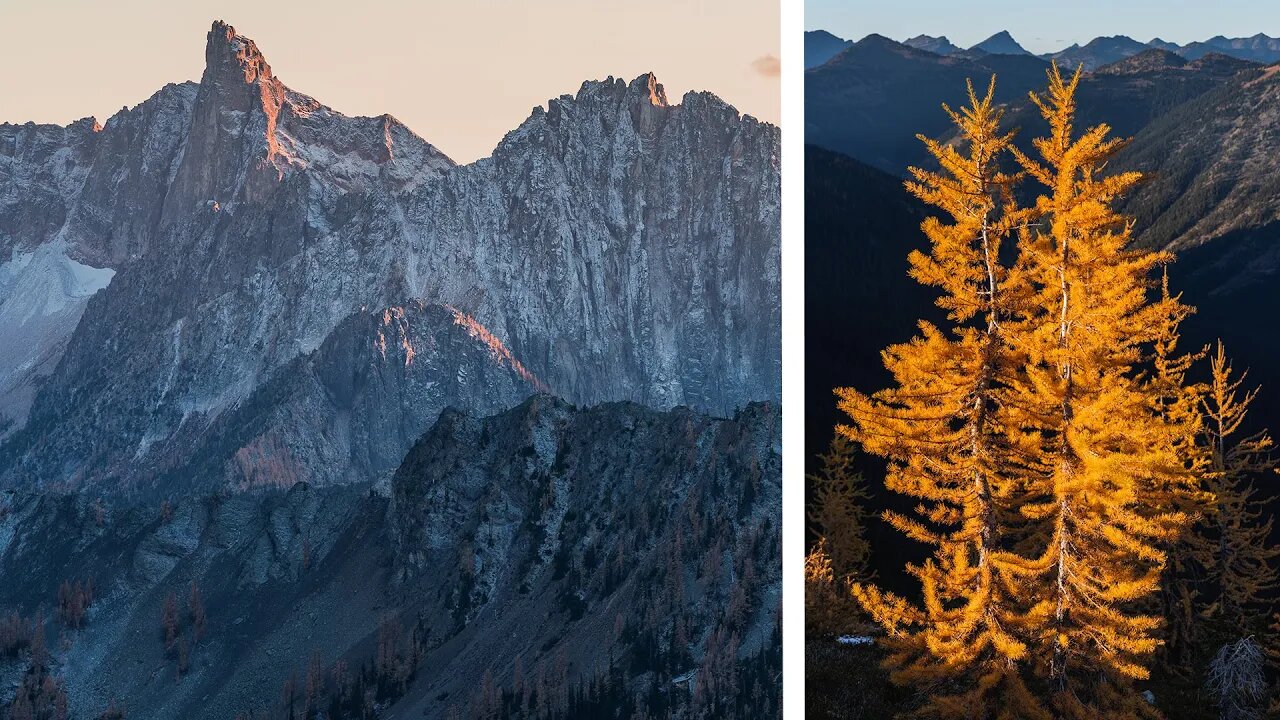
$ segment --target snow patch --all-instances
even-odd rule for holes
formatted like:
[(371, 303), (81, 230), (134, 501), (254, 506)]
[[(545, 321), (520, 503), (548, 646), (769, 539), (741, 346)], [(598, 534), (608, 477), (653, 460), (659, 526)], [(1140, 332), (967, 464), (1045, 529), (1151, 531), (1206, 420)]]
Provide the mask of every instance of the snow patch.
[[(54, 317), (77, 305), (83, 306), (85, 300), (109, 284), (115, 273), (112, 268), (97, 268), (72, 260), (66, 253), (67, 247), (64, 241), (56, 240), (28, 252), (14, 250), (9, 261), (0, 265), (0, 305), (3, 321), (27, 323), (40, 317)], [(0, 325), (7, 329), (13, 325)]]
[(53, 371), (91, 296), (108, 286), (115, 274), (112, 268), (97, 268), (75, 261), (68, 256), (66, 241), (59, 239), (27, 251), (14, 250), (8, 260), (0, 264), (0, 337), (5, 339), (0, 345), (0, 417), (13, 420), (15, 428), (24, 424), (39, 380)]

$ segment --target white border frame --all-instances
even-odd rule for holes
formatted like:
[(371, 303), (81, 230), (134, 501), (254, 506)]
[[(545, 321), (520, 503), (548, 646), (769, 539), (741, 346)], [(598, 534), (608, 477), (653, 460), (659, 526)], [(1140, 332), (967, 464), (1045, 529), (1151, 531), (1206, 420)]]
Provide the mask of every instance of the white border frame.
[(782, 716), (788, 720), (805, 717), (804, 634), (804, 415), (804, 336), (804, 119), (803, 0), (781, 0), (780, 18), (782, 74), (781, 99), (782, 337), (782, 483), (783, 687)]

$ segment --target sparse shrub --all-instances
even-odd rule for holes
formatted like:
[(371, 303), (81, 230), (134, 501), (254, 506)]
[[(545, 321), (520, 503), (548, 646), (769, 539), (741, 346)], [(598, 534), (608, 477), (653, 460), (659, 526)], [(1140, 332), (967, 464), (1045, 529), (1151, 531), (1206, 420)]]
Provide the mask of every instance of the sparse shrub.
[(317, 709), (326, 690), (324, 666), (318, 654), (314, 654), (307, 668), (303, 712), (303, 717), (308, 718), (312, 716), (313, 711)]
[(47, 666), (49, 658), (44, 629), (44, 619), (43, 614), (37, 614), (32, 630), (30, 646), (30, 662), (32, 667), (43, 667)]
[(203, 639), (206, 629), (207, 617), (199, 586), (193, 581), (190, 586), (188, 601), (188, 611), (196, 643)]
[(68, 720), (68, 708), (66, 694), (61, 682), (50, 673), (48, 654), (44, 644), (43, 619), (38, 617), (33, 635), (30, 664), (19, 683), (9, 707), (9, 720)]
[(16, 611), (5, 617), (0, 619), (0, 657), (17, 657), (20, 653), (31, 645), (33, 634), (32, 622), (20, 615)]
[(180, 630), (180, 622), (177, 595), (171, 591), (163, 601), (160, 623), (160, 627), (164, 644), (166, 651), (172, 651), (176, 645)]
[(186, 637), (185, 635), (181, 635), (177, 638), (176, 645), (176, 666), (175, 681), (180, 682), (182, 678), (186, 673), (189, 668), (190, 660), (190, 652)]
[(57, 618), (66, 628), (77, 629), (82, 629), (85, 615), (94, 598), (94, 582), (90, 579), (83, 581), (64, 581), (59, 588), (58, 595)]
[(1264, 651), (1251, 636), (1223, 646), (1217, 653), (1208, 667), (1206, 685), (1221, 711), (1221, 720), (1258, 720), (1263, 717), (1267, 690)]

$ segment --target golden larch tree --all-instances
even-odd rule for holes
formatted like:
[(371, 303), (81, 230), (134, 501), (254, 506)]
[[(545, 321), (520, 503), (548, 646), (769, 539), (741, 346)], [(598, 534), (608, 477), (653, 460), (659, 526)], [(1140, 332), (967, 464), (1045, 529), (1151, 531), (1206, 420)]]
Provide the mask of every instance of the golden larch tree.
[(1135, 718), (1156, 713), (1132, 687), (1132, 681), (1148, 677), (1147, 661), (1161, 643), (1161, 618), (1149, 609), (1159, 589), (1168, 545), (1182, 535), (1192, 516), (1166, 501), (1181, 488), (1194, 487), (1179, 423), (1163, 414), (1140, 368), (1174, 301), (1149, 303), (1152, 272), (1169, 258), (1131, 247), (1131, 223), (1114, 209), (1115, 202), (1141, 179), (1137, 172), (1105, 173), (1107, 162), (1123, 145), (1104, 123), (1077, 135), (1073, 127), (1080, 70), (1066, 80), (1054, 64), (1048, 72), (1048, 91), (1030, 96), (1049, 126), (1049, 134), (1033, 141), (1037, 159), (1013, 149), (1022, 168), (1046, 188), (1035, 202), (1036, 223), (1020, 235), (1018, 264), (1036, 291), (1024, 314), (1007, 329), (1012, 343), (1028, 358), (1014, 420), (1046, 464), (1034, 490), (1039, 498), (1020, 507), (1025, 516), (1040, 525), (1035, 537), (1043, 549), (1030, 568), (1040, 573), (1028, 615), (1036, 626), (1032, 653), (1036, 672), (1047, 684), (1057, 718)]
[(1011, 518), (1012, 497), (1025, 485), (1019, 469), (1023, 463), (1006, 440), (1004, 394), (1019, 364), (1005, 338), (1003, 326), (1024, 293), (1024, 284), (1000, 263), (1000, 246), (1025, 218), (1011, 200), (1014, 178), (1000, 169), (1013, 135), (999, 129), (1002, 112), (994, 103), (994, 78), (981, 98), (969, 84), (968, 105), (957, 112), (943, 105), (958, 130), (958, 144), (945, 144), (920, 136), (941, 169), (937, 172), (911, 167), (907, 190), (948, 217), (929, 217), (921, 224), (931, 248), (909, 255), (910, 273), (917, 282), (940, 289), (937, 305), (947, 311), (947, 330), (921, 321), (917, 338), (884, 350), (883, 359), (895, 385), (869, 396), (849, 387), (836, 389), (840, 407), (851, 419), (837, 431), (869, 453), (887, 459), (886, 488), (919, 501), (913, 514), (885, 512), (885, 520), (906, 536), (934, 547), (931, 559), (906, 568), (921, 584), (922, 602), (918, 605), (864, 582), (853, 586), (855, 598), (888, 634), (883, 642), (892, 679), (900, 684), (933, 684), (935, 688), (917, 714), (937, 718), (1048, 717), (1024, 685), (1018, 664), (1028, 653), (1017, 628), (1023, 621), (1015, 599), (1024, 562), (1001, 545), (1002, 524)]
[(1204, 440), (1208, 456), (1207, 482), (1216, 499), (1216, 512), (1210, 516), (1202, 533), (1196, 535), (1192, 544), (1195, 559), (1203, 568), (1209, 596), (1217, 600), (1204, 612), (1208, 617), (1224, 624), (1230, 633), (1241, 637), (1265, 631), (1256, 621), (1264, 616), (1275, 590), (1280, 586), (1276, 564), (1280, 548), (1272, 545), (1270, 539), (1273, 521), (1262, 500), (1255, 495), (1254, 478), (1272, 475), (1278, 465), (1273, 455), (1274, 445), (1268, 433), (1261, 431), (1238, 438), (1247, 413), (1259, 390), (1242, 391), (1247, 372), (1235, 377), (1221, 341), (1211, 359), (1211, 379), (1203, 400)]
[[(1148, 385), (1155, 412), (1177, 429), (1177, 453), (1184, 459), (1188, 473), (1183, 486), (1171, 486), (1159, 502), (1169, 508), (1177, 508), (1198, 519), (1211, 515), (1215, 511), (1212, 493), (1206, 490), (1203, 478), (1208, 466), (1208, 459), (1202, 449), (1202, 404), (1207, 388), (1203, 384), (1190, 381), (1188, 375), (1194, 365), (1207, 355), (1207, 347), (1184, 353), (1180, 348), (1180, 324), (1195, 311), (1170, 291), (1167, 264), (1162, 273), (1160, 298), (1152, 308), (1158, 321), (1151, 352)], [(1158, 607), (1165, 620), (1165, 645), (1162, 658), (1170, 667), (1185, 674), (1190, 671), (1198, 639), (1200, 594), (1198, 587), (1200, 574), (1192, 546), (1197, 534), (1190, 528), (1169, 550)]]
[(807, 509), (810, 530), (817, 538), (806, 558), (805, 570), (806, 578), (806, 628), (813, 632), (828, 635), (858, 631), (865, 622), (848, 590), (850, 583), (869, 579), (870, 547), (865, 536), (868, 496), (862, 475), (854, 468), (854, 445), (847, 439), (837, 434), (828, 451), (820, 456), (821, 469), (807, 477), (811, 497)]

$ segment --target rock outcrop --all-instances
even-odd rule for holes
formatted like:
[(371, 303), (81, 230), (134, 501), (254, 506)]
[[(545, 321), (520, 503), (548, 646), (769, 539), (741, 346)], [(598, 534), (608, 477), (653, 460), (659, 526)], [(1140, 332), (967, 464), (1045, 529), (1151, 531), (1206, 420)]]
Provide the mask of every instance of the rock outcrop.
[[(0, 493), (0, 576), (23, 581), (0, 584), (0, 606), (33, 619), (40, 607), (53, 607), (63, 581), (93, 582), (93, 599), (78, 631), (45, 614), (46, 636), (66, 639), (52, 647), (54, 674), (66, 687), (73, 717), (94, 717), (112, 702), (138, 720), (166, 718), (223, 719), (256, 710), (287, 718), (281, 689), (319, 663), (324, 693), (341, 662), (352, 676), (385, 672), (388, 653), (414, 667), (412, 682), (379, 702), (384, 717), (444, 717), (480, 698), (482, 676), (500, 688), (539, 683), (549, 709), (572, 688), (610, 672), (622, 705), (670, 709), (673, 717), (692, 717), (715, 702), (720, 717), (777, 717), (780, 591), (780, 414), (776, 404), (751, 404), (730, 419), (717, 419), (683, 408), (660, 412), (626, 402), (579, 410), (552, 396), (540, 395), (488, 418), (449, 409), (413, 447), (391, 482), (390, 499), (365, 484), (307, 485), (142, 504), (102, 502), (83, 494)], [(176, 640), (167, 650), (163, 622), (171, 595), (176, 609)], [(7, 677), (26, 661), (0, 657), (0, 675)], [(699, 699), (694, 686), (714, 680), (724, 689)], [(191, 611), (193, 589), (199, 594), (204, 620)], [(299, 679), (294, 695), (301, 704), (305, 684)]]

